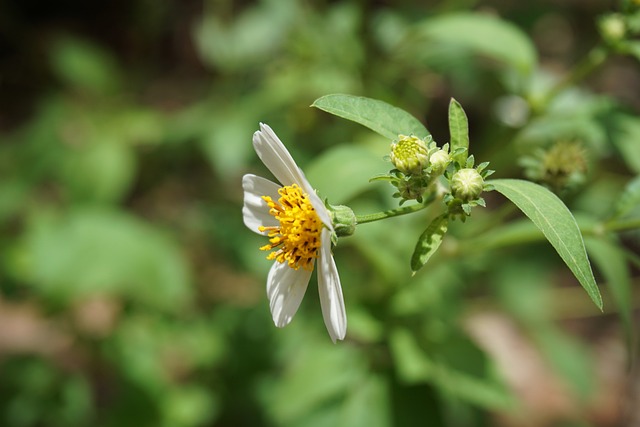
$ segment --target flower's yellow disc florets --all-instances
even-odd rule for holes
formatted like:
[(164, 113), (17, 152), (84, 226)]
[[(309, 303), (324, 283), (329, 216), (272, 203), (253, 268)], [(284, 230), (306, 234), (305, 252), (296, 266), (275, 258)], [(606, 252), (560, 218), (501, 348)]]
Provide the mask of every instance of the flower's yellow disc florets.
[(300, 266), (307, 270), (311, 270), (321, 244), (320, 236), (323, 225), (308, 197), (297, 184), (280, 188), (278, 192), (281, 197), (276, 201), (267, 195), (261, 198), (266, 201), (270, 209), (269, 213), (279, 221), (279, 226), (259, 227), (260, 232), (268, 231), (269, 243), (259, 249), (264, 250), (275, 250), (268, 255), (267, 259), (282, 263), (286, 262), (292, 268), (297, 270)]
[(423, 140), (414, 136), (399, 135), (399, 140), (391, 144), (391, 152), (390, 157), (392, 162), (397, 169), (406, 174), (412, 174), (419, 175), (429, 164), (429, 158), (427, 146)]

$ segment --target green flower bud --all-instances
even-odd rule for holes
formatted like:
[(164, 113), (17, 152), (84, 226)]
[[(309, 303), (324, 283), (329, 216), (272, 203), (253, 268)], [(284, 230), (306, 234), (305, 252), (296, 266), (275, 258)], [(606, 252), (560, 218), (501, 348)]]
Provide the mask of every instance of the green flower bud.
[(410, 179), (406, 181), (402, 181), (398, 182), (397, 189), (398, 187), (398, 193), (403, 200), (416, 200), (421, 201), (422, 196), (425, 191), (424, 186), (419, 177), (418, 179)]
[(399, 140), (391, 144), (391, 152), (390, 157), (392, 162), (397, 169), (403, 173), (409, 175), (413, 174), (418, 176), (429, 164), (428, 150), (424, 141), (414, 136), (399, 135)]
[(530, 155), (520, 159), (520, 163), (524, 168), (524, 173), (529, 179), (541, 182), (549, 187), (554, 191), (559, 193), (566, 191), (574, 190), (586, 181), (588, 169), (588, 155), (587, 151), (579, 141), (561, 141), (555, 143), (547, 149), (540, 149)]
[(452, 195), (457, 198), (466, 201), (477, 199), (483, 191), (484, 184), (484, 180), (477, 170), (470, 168), (465, 168), (454, 173), (450, 181)]
[(600, 31), (602, 35), (605, 39), (610, 41), (615, 42), (619, 41), (623, 39), (627, 31), (626, 24), (624, 20), (623, 16), (617, 13), (613, 13), (606, 16), (601, 19), (599, 23)]
[(448, 152), (442, 149), (432, 153), (429, 159), (431, 166), (432, 173), (436, 175), (441, 175), (445, 170), (451, 161), (451, 158)]
[(333, 226), (337, 237), (349, 236), (354, 233), (357, 225), (356, 216), (352, 209), (347, 206), (341, 205), (337, 205), (335, 206), (329, 205), (328, 209), (330, 212)]

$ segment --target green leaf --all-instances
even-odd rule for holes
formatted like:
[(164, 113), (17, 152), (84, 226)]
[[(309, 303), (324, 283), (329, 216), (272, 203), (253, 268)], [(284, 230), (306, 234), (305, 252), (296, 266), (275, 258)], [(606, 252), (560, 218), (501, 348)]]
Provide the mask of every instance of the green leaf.
[(450, 148), (451, 152), (461, 148), (466, 149), (463, 159), (464, 159), (468, 156), (469, 140), (469, 130), (467, 117), (461, 105), (456, 100), (452, 98), (449, 105), (448, 119), (449, 123), (450, 139)]
[(618, 218), (624, 216), (640, 205), (640, 174), (627, 183), (627, 184), (623, 192), (617, 200), (614, 211), (614, 218)]
[(420, 138), (425, 138), (430, 135), (427, 129), (413, 116), (407, 112), (382, 101), (364, 97), (342, 94), (330, 94), (315, 100), (311, 106), (335, 115), (358, 123), (391, 140), (397, 139), (399, 134), (414, 135)]
[(436, 251), (442, 242), (443, 238), (447, 231), (448, 227), (448, 215), (442, 215), (433, 219), (427, 228), (422, 234), (418, 240), (411, 259), (411, 268), (414, 273), (424, 266), (429, 259)]
[(513, 202), (542, 232), (570, 269), (596, 305), (602, 310), (602, 299), (593, 275), (580, 230), (573, 215), (560, 199), (547, 189), (537, 184), (523, 180), (507, 179), (490, 180), (488, 182), (494, 185), (496, 190)]
[(440, 16), (426, 20), (419, 24), (418, 31), (419, 36), (426, 37), (432, 42), (460, 46), (468, 49), (475, 53), (495, 59), (513, 66), (522, 74), (529, 74), (534, 68), (537, 61), (536, 51), (528, 36), (516, 26), (510, 23), (488, 15), (469, 13), (460, 13)]
[(630, 274), (624, 251), (618, 246), (611, 242), (602, 238), (587, 238), (585, 241), (588, 251), (596, 266), (606, 281), (609, 289), (622, 318), (628, 337), (633, 337), (632, 306), (632, 296)]

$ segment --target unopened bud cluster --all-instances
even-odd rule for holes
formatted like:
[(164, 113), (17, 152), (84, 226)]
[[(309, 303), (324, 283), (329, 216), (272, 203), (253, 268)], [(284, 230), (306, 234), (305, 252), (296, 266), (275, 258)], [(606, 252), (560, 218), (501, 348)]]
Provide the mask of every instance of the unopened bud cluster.
[(522, 158), (519, 162), (524, 168), (524, 173), (527, 178), (539, 182), (548, 187), (555, 192), (560, 194), (570, 192), (580, 187), (586, 180), (588, 168), (588, 154), (583, 144), (578, 141), (571, 141), (561, 140), (556, 142), (548, 148), (542, 148), (538, 149), (533, 153)]
[(453, 218), (459, 217), (463, 221), (469, 216), (473, 207), (478, 206), (485, 206), (485, 202), (481, 195), (484, 191), (488, 191), (494, 189), (491, 185), (486, 183), (486, 178), (491, 175), (494, 171), (486, 169), (489, 162), (482, 163), (474, 168), (474, 158), (472, 154), (464, 160), (464, 165), (458, 162), (454, 162), (453, 171), (446, 171), (445, 175), (449, 181), (450, 191), (443, 199), (448, 208), (448, 215)]
[(373, 179), (376, 180), (385, 180), (390, 182), (397, 190), (393, 197), (400, 198), (400, 205), (409, 200), (415, 200), (420, 203), (424, 202), (425, 194), (433, 192), (432, 187), (437, 178), (442, 175), (451, 162), (447, 144), (440, 149), (429, 135), (425, 139), (414, 136), (399, 135), (397, 139), (391, 143), (390, 153), (389, 157), (394, 167), (388, 174)]
[(389, 158), (394, 167), (388, 174), (372, 179), (389, 181), (397, 190), (393, 197), (400, 198), (400, 205), (409, 200), (414, 200), (420, 203), (433, 201), (438, 195), (444, 196), (443, 200), (451, 217), (468, 216), (472, 207), (478, 205), (484, 206), (484, 200), (480, 197), (482, 192), (490, 189), (484, 179), (493, 172), (484, 169), (489, 164), (485, 163), (474, 168), (473, 156), (467, 156), (467, 148), (458, 148), (454, 152), (450, 152), (448, 143), (439, 148), (429, 135), (425, 140), (415, 136), (399, 135), (397, 139), (391, 143)]

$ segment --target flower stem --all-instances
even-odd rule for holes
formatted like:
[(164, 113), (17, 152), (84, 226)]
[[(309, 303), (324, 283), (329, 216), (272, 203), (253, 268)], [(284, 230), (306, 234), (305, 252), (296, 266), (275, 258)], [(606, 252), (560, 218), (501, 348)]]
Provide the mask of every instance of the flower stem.
[(603, 225), (604, 229), (608, 231), (614, 231), (612, 232), (620, 231), (624, 231), (636, 229), (640, 229), (640, 218), (630, 218), (630, 219), (615, 221), (610, 222)]
[(360, 215), (356, 215), (356, 221), (357, 225), (366, 223), (407, 214), (419, 211), (428, 207), (435, 198), (435, 195), (429, 195), (431, 196), (427, 199), (423, 201), (425, 202), (403, 207), (389, 210), (370, 214)]
[[(545, 236), (537, 228), (530, 228), (506, 237), (496, 239), (491, 237), (492, 231), (483, 236), (477, 236), (472, 238), (460, 245), (461, 252), (473, 251), (475, 252), (514, 246), (546, 240)], [(583, 227), (580, 229), (582, 236), (598, 236), (608, 232), (619, 232), (640, 229), (640, 218), (634, 218), (626, 220), (618, 221), (613, 221), (606, 223), (601, 223), (587, 227)]]

